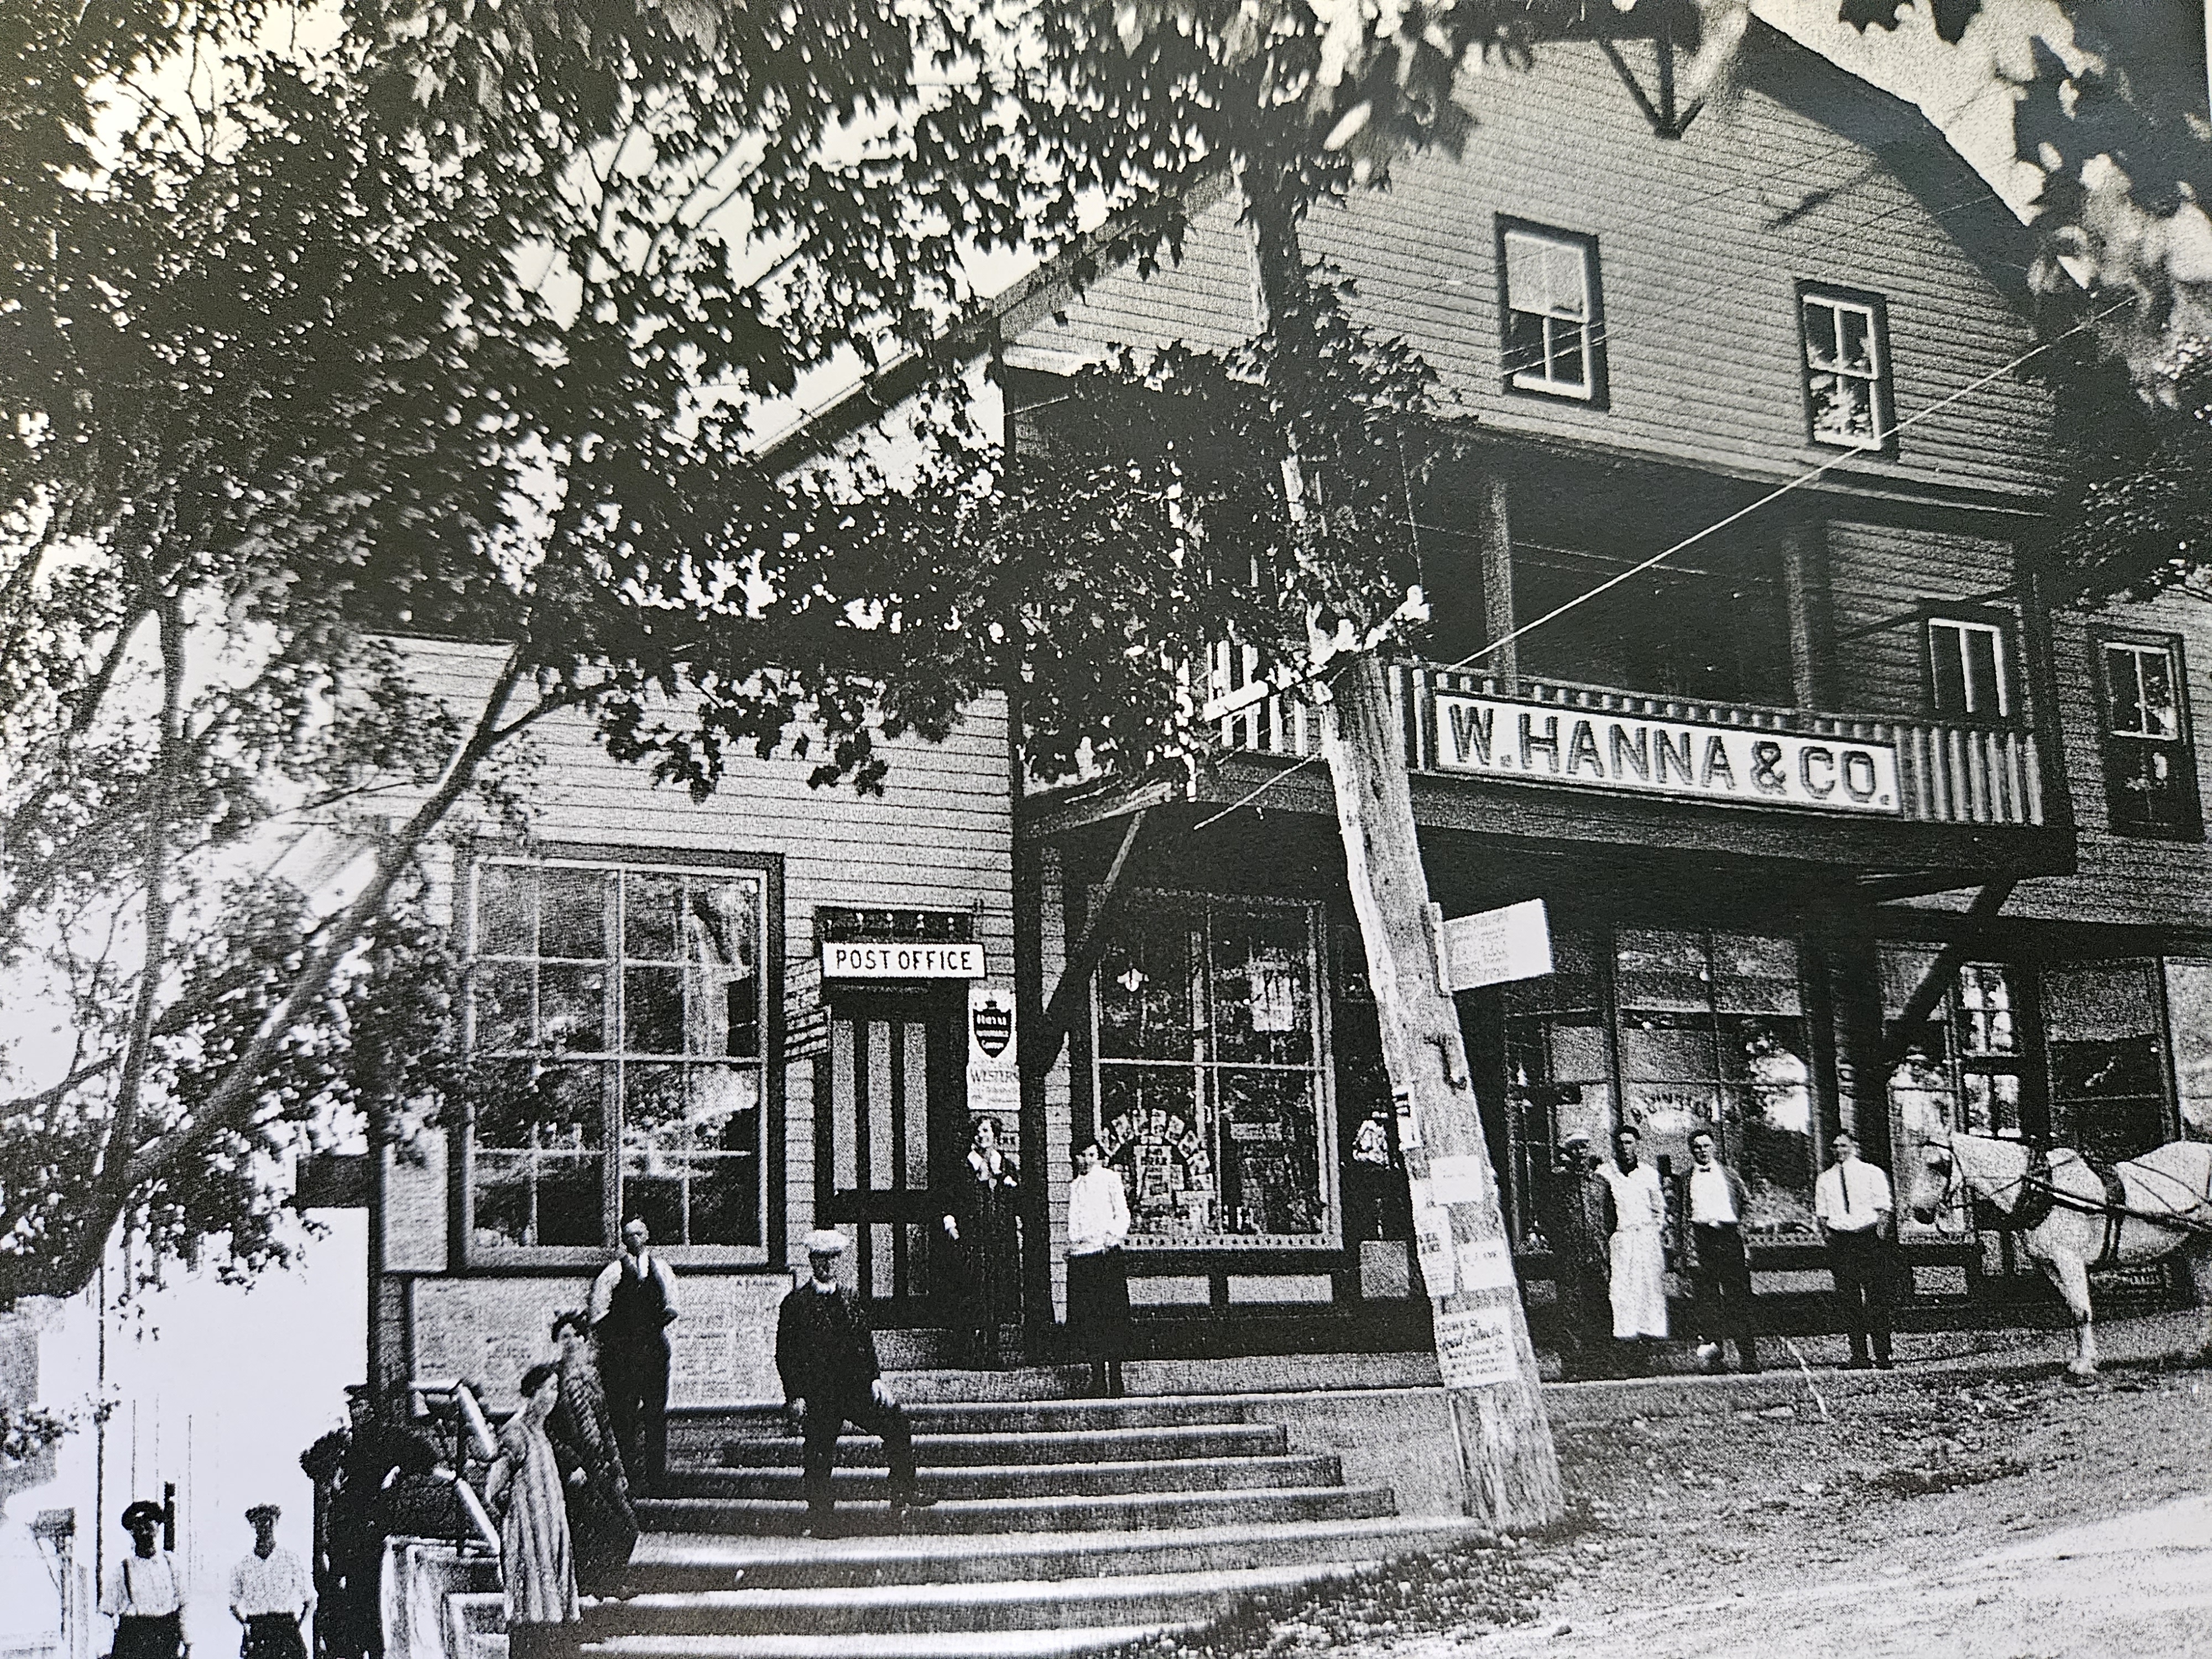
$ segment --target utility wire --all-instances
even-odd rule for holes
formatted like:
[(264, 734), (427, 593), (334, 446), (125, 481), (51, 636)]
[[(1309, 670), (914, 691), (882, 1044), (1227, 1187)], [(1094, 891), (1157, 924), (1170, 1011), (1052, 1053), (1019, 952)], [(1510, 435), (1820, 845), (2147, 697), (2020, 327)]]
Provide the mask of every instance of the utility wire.
[[(1451, 670), (1462, 669), (1638, 575), (1647, 573), (1676, 555), (1826, 475), (1836, 466), (1857, 459), (1862, 452), (1844, 451), (1646, 559), (1447, 665)], [(2124, 301), (2095, 313), (1896, 423), (1880, 434), (1884, 442), (1918, 422), (1939, 413), (2021, 368), (2033, 358), (2126, 307)], [(1321, 757), (1317, 750), (1268, 777), (1242, 797), (1194, 824), (1188, 833), (1196, 834), (1249, 805), (1267, 791)]]

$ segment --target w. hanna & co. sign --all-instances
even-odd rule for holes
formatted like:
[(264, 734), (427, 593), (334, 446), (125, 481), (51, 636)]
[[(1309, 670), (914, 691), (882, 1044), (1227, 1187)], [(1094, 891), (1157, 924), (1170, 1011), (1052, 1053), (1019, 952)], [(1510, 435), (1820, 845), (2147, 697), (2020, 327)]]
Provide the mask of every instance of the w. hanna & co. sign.
[(1858, 739), (1667, 720), (1636, 715), (1440, 693), (1434, 697), (1435, 765), (1438, 770), (1510, 781), (1603, 788), (1711, 802), (1897, 816), (1902, 811), (1894, 746)]

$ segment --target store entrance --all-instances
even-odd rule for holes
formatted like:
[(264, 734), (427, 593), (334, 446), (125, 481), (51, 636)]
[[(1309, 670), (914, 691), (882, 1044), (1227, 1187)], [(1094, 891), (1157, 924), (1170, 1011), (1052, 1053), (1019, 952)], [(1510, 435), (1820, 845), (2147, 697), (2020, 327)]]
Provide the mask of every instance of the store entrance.
[(853, 1285), (878, 1325), (942, 1325), (951, 1322), (957, 1280), (953, 1249), (941, 1226), (952, 1181), (967, 1144), (962, 984), (950, 987), (869, 988), (833, 992), (827, 1050), (816, 1062), (816, 1213), (823, 1224), (838, 1227), (853, 1240)]

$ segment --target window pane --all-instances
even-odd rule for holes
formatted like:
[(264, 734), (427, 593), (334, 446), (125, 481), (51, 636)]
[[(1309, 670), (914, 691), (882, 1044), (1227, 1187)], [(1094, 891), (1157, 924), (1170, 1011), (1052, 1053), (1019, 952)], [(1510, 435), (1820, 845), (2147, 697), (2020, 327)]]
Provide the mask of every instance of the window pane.
[(1961, 1048), (1966, 1054), (2009, 1055), (2016, 1050), (2016, 1036), (2014, 1018), (2014, 1000), (2005, 968), (1997, 964), (1969, 963), (1960, 969), (1958, 988)]
[(1595, 936), (1583, 932), (1559, 928), (1554, 932), (1553, 941), (1553, 973), (1547, 975), (1502, 986), (1504, 1004), (1509, 1011), (1534, 1012), (1595, 1010), (1601, 1006), (1599, 981), (1600, 948)]
[(2179, 735), (2179, 706), (2170, 656), (2164, 649), (2139, 653), (2138, 659), (2142, 687), (2142, 704), (2147, 735), (2170, 739)]
[(1817, 435), (1870, 444), (1875, 436), (1871, 382), (1835, 374), (1816, 374), (1810, 380), (1813, 410), (1813, 426)]
[[(692, 1147), (702, 1152), (757, 1154), (761, 1149), (761, 1075), (750, 1067), (703, 1066), (690, 1069), (690, 1138)], [(909, 1118), (921, 1115), (909, 1109)], [(910, 1028), (918, 1036), (921, 1027)]]
[(1717, 933), (1712, 939), (1714, 1006), (1725, 1012), (1796, 1014), (1802, 1012), (1797, 947), (1793, 940), (1740, 934)]
[(1978, 716), (1993, 717), (2005, 713), (1997, 647), (1998, 638), (1995, 629), (1978, 628), (1963, 631), (1963, 642), (1966, 655), (1967, 692), (1966, 712)]
[(1739, 1017), (1723, 1019), (1723, 1066), (1729, 1077), (1744, 1080), (1729, 1091), (1726, 1104), (1731, 1142), (1751, 1196), (1747, 1224), (1769, 1231), (1809, 1231), (1815, 1166), (1814, 1103), (1802, 1021)]
[(572, 1150), (595, 1148), (603, 1144), (605, 1073), (597, 1066), (565, 1066), (538, 1068), (513, 1062), (480, 1067), (484, 1091), (477, 1103), (473, 1137), (477, 1146)]
[(684, 990), (680, 969), (632, 966), (624, 971), (623, 1049), (629, 1053), (679, 1054), (684, 1051)]
[(1515, 309), (1537, 311), (1543, 308), (1547, 289), (1545, 266), (1546, 244), (1539, 239), (1518, 231), (1508, 231), (1504, 237), (1507, 276), (1506, 283), (1509, 306)]
[(689, 1161), (688, 1199), (689, 1242), (696, 1244), (757, 1245), (762, 1242), (762, 1224), (757, 1194), (759, 1182), (757, 1161), (749, 1155), (695, 1154)]
[(1957, 715), (1970, 712), (1965, 667), (1965, 651), (1961, 630), (1956, 625), (1931, 621), (1929, 629), (1934, 702), (1937, 714)]
[(592, 1052), (604, 1051), (608, 1047), (605, 1015), (607, 971), (604, 967), (549, 963), (539, 969), (539, 1029), (544, 1044), (556, 1049)]
[(556, 867), (544, 868), (540, 873), (542, 896), (539, 955), (550, 957), (604, 959), (607, 955), (612, 872)]
[(654, 1157), (684, 1150), (688, 1144), (688, 1114), (684, 1068), (674, 1066), (630, 1065), (625, 1067), (622, 1143), (626, 1152)]
[(624, 893), (623, 950), (629, 958), (639, 960), (668, 961), (676, 958), (682, 882), (679, 878), (625, 872), (623, 880)]
[(1966, 1133), (1984, 1135), (2018, 1136), (2021, 1129), (2020, 1106), (2021, 1079), (2012, 1073), (1987, 1074), (1969, 1073), (1961, 1079)]
[(1717, 1076), (1711, 1020), (1703, 1015), (1625, 1017), (1620, 1026), (1621, 1058), (1624, 1076), (1630, 1080), (1711, 1079)]
[(695, 1054), (755, 1056), (761, 1053), (763, 1013), (762, 999), (759, 886), (752, 882), (702, 883), (695, 880), (690, 888), (684, 928), (685, 952), (689, 963), (687, 1048)]
[(2173, 961), (2164, 967), (2183, 1134), (2192, 1139), (2212, 1140), (2212, 961)]
[(1622, 1009), (1705, 1011), (1712, 1006), (1705, 944), (1703, 935), (1659, 930), (1622, 929), (1618, 935), (1616, 951), (1618, 1000)]
[(477, 1154), (477, 1177), (473, 1204), (475, 1231), (479, 1242), (529, 1246), (599, 1246), (605, 1241), (600, 1160), (597, 1154), (486, 1152)]
[(1838, 307), (1836, 313), (1840, 349), (1838, 359), (1839, 365), (1864, 375), (1871, 376), (1874, 371), (1871, 319), (1869, 315), (1854, 308)]
[(1221, 1203), (1226, 1231), (1239, 1234), (1291, 1236), (1320, 1233), (1327, 1224), (1320, 1202), (1322, 1190), (1310, 1077), (1306, 1074), (1225, 1069), (1218, 1073), (1221, 1160)]
[(1584, 328), (1577, 323), (1547, 319), (1545, 324), (1547, 342), (1547, 374), (1553, 384), (1582, 389), (1589, 381)]
[(1193, 1011), (1196, 990), (1188, 921), (1147, 911), (1127, 915), (1103, 958), (1097, 978), (1100, 1054), (1102, 1057), (1187, 1059), (1193, 1058)]
[(1213, 1059), (1306, 1066), (1314, 1060), (1316, 1027), (1312, 969), (1304, 912), (1274, 910), (1238, 911), (1224, 908), (1215, 913), (1213, 933)]
[(1132, 1213), (1132, 1233), (1158, 1236), (1189, 1235), (1219, 1231), (1218, 1197), (1211, 1148), (1200, 1122), (1194, 1092), (1195, 1072), (1180, 1067), (1103, 1066), (1099, 1069), (1101, 1141), (1109, 1162), (1121, 1173)]
[(1516, 310), (1509, 314), (1507, 326), (1504, 367), (1509, 376), (1532, 375), (1540, 379), (1545, 373), (1547, 357), (1545, 318), (1534, 312)]
[(486, 864), (477, 872), (477, 929), (475, 948), (479, 955), (528, 956), (533, 952), (538, 884), (535, 869), (511, 865)]
[(533, 1046), (532, 995), (535, 973), (528, 963), (481, 963), (473, 969), (471, 981), (474, 1020), (474, 1042), (479, 1051), (524, 1050)]
[(1833, 368), (1839, 361), (1837, 313), (1834, 307), (1810, 296), (1802, 302), (1802, 313), (1808, 365), (1815, 368)]
[(2112, 732), (2139, 735), (2148, 729), (2142, 690), (2138, 679), (2139, 654), (2131, 647), (2107, 647), (2105, 653), (2107, 686), (2110, 705), (2108, 725)]

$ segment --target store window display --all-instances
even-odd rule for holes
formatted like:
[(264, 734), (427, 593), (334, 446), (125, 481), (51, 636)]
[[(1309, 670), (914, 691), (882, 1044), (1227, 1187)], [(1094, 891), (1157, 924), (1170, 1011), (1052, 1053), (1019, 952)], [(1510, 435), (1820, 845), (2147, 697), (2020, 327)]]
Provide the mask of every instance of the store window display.
[(1096, 979), (1097, 1117), (1102, 1151), (1125, 1181), (1132, 1216), (1131, 1243), (1316, 1243), (1337, 1234), (1333, 1184), (1321, 1158), (1329, 1106), (1316, 908), (1287, 902), (1150, 893), (1133, 897)]

